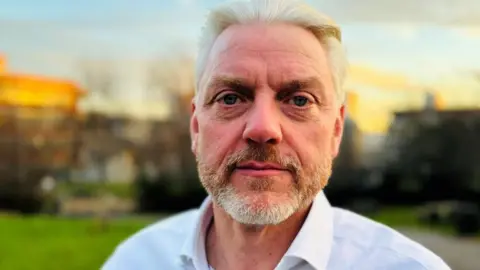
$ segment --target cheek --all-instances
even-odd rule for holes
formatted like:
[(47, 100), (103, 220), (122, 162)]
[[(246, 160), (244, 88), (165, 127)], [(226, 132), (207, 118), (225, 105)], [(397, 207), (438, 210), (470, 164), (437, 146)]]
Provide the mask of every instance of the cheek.
[(312, 134), (311, 138), (309, 138), (310, 146), (310, 147), (306, 148), (309, 150), (311, 155), (317, 160), (319, 158), (323, 158), (331, 154), (331, 144), (333, 136), (329, 130), (325, 128), (321, 128), (323, 129), (318, 130)]
[(297, 127), (294, 129), (290, 129), (291, 131), (296, 130), (296, 132), (290, 136), (294, 141), (295, 151), (299, 156), (300, 160), (303, 164), (307, 166), (315, 164), (331, 153), (331, 142), (333, 137), (333, 133), (330, 127), (328, 129), (328, 125), (320, 124), (313, 125), (309, 125), (308, 127), (302, 128)]
[(232, 144), (233, 130), (227, 126), (219, 123), (210, 119), (201, 119), (204, 121), (199, 121), (198, 143), (197, 148), (198, 146), (198, 158), (203, 162), (210, 164), (220, 165), (227, 154)]

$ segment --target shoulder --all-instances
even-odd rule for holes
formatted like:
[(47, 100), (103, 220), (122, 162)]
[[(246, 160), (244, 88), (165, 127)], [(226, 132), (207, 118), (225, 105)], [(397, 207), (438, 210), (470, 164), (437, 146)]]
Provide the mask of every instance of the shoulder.
[(155, 223), (141, 230), (128, 238), (118, 245), (111, 256), (107, 260), (102, 269), (106, 270), (115, 269), (150, 269), (153, 265), (166, 267), (175, 263), (175, 259), (179, 258), (184, 241), (192, 231), (198, 215), (198, 210), (190, 210), (175, 215)]
[(450, 269), (442, 259), (432, 252), (423, 246), (395, 230), (389, 227), (357, 214), (350, 211), (338, 208), (334, 208), (334, 244), (333, 251), (352, 258), (351, 262), (359, 269), (370, 268), (392, 269), (445, 270)]

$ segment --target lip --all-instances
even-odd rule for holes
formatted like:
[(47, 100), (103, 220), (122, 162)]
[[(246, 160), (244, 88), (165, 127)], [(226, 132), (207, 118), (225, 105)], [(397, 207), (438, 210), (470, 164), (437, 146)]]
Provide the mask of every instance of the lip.
[(277, 175), (285, 173), (288, 170), (278, 164), (274, 163), (263, 162), (251, 161), (241, 163), (237, 166), (235, 170), (239, 173), (243, 175), (254, 177), (258, 177), (271, 176)]
[(248, 161), (247, 162), (243, 162), (237, 165), (237, 169), (241, 169), (260, 170), (287, 170), (279, 164), (268, 162)]

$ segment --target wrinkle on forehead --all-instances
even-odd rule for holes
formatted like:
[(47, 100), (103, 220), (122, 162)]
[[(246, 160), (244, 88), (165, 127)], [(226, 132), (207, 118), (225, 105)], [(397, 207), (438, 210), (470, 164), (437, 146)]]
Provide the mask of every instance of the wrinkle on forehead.
[[(294, 51), (308, 54), (316, 50), (322, 45), (312, 32), (296, 25), (284, 23), (266, 24), (256, 23), (258, 24), (232, 25), (223, 31), (216, 40), (211, 51), (216, 51), (220, 53), (228, 49), (238, 49), (236, 48), (248, 49), (254, 51)], [(252, 43), (238, 42), (245, 40), (258, 40), (259, 42)], [(272, 34), (273, 31), (282, 33), (282, 35), (278, 35)], [(292, 37), (296, 42), (284, 42), (287, 41), (291, 41)]]
[[(235, 25), (228, 28), (218, 37), (210, 52), (206, 66), (199, 83), (199, 92), (205, 92), (213, 76), (225, 76), (240, 77), (256, 85), (270, 83), (280, 84), (284, 81), (305, 77), (318, 77), (326, 87), (334, 90), (332, 77), (325, 50), (323, 46), (311, 32), (295, 25), (287, 24), (250, 24), (246, 25)], [(259, 78), (265, 78), (264, 82), (258, 82)]]

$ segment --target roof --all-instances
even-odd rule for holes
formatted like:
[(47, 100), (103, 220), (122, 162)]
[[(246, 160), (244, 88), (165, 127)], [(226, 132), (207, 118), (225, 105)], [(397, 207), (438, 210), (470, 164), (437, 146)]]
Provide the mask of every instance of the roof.
[(16, 83), (14, 84), (35, 85), (41, 87), (47, 87), (51, 89), (57, 89), (60, 91), (72, 91), (72, 90), (76, 92), (76, 94), (83, 95), (87, 93), (78, 87), (73, 81), (55, 78), (44, 76), (27, 74), (11, 73), (0, 73), (0, 84)]
[[(463, 115), (480, 116), (480, 109), (472, 108), (470, 109), (457, 109), (441, 110), (437, 110), (434, 112), (440, 116), (454, 116)], [(426, 112), (425, 110), (411, 110), (407, 111), (401, 111), (395, 112), (395, 116), (397, 117), (401, 117), (416, 116), (422, 114)]]
[(2, 55), (0, 53), (0, 74), (6, 71), (6, 58)]
[(89, 102), (79, 105), (82, 112), (94, 112), (116, 117), (122, 117), (149, 120), (162, 120), (167, 119), (170, 115), (170, 105), (156, 101), (128, 101), (102, 100), (99, 99), (95, 100), (89, 100)]

